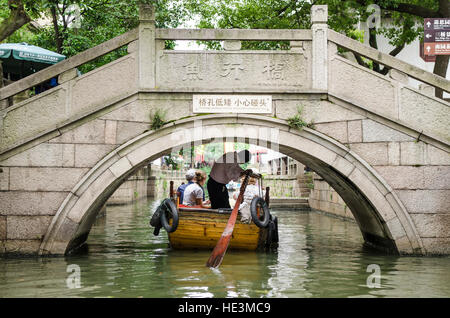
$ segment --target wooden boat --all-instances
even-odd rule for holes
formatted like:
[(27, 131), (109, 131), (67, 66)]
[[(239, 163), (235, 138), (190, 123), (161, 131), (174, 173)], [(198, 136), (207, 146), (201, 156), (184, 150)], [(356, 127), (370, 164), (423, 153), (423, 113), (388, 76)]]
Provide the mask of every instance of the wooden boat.
[[(213, 249), (217, 243), (223, 232), (230, 216), (231, 211), (224, 211), (191, 207), (179, 207), (179, 221), (178, 228), (173, 232), (168, 234), (171, 247), (175, 249)], [(249, 224), (240, 222), (240, 216), (238, 216), (229, 246), (230, 249), (251, 250), (255, 250), (264, 248), (267, 237), (268, 228), (260, 228), (253, 223)]]
[[(159, 234), (159, 228), (164, 227), (168, 234), (170, 245), (172, 249), (205, 249), (210, 250), (215, 247), (225, 228), (231, 213), (231, 209), (209, 209), (179, 205), (172, 191), (173, 183), (171, 180), (171, 197), (163, 200), (159, 208), (161, 212), (156, 211), (152, 219), (151, 223), (155, 228), (155, 235)], [(229, 248), (236, 250), (260, 250), (276, 246), (278, 241), (277, 218), (271, 216), (267, 204), (269, 201), (269, 190), (267, 187), (266, 192), (266, 199), (259, 198), (259, 203), (263, 205), (266, 204), (264, 208), (264, 216), (260, 216), (268, 222), (255, 220), (258, 225), (253, 221), (249, 224), (240, 221), (241, 217), (239, 212), (230, 243)], [(258, 216), (261, 209), (261, 207), (258, 207)], [(158, 218), (162, 221), (158, 224)]]

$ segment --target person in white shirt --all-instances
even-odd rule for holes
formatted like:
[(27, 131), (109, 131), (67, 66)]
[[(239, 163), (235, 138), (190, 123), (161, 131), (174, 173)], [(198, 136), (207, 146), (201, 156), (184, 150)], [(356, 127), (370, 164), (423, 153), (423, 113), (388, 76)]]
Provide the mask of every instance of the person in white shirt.
[(243, 175), (246, 170), (242, 169), (239, 165), (250, 161), (251, 155), (248, 150), (243, 150), (238, 153), (234, 152), (226, 153), (215, 161), (210, 173), (207, 186), (212, 209), (226, 208), (230, 208), (228, 190), (225, 185), (232, 180), (236, 181)]
[(203, 208), (210, 208), (209, 201), (203, 201), (204, 193), (203, 186), (206, 180), (206, 173), (198, 169), (195, 173), (194, 183), (190, 184), (185, 188), (183, 198), (183, 204), (189, 206), (197, 206)]
[[(264, 192), (262, 191), (261, 187), (258, 183), (257, 179), (253, 177), (250, 177), (249, 181), (244, 193), (243, 198), (243, 202), (239, 205), (239, 210), (241, 214), (241, 221), (245, 223), (251, 223), (251, 214), (250, 209), (251, 203), (254, 197), (259, 196), (264, 196)], [(236, 191), (233, 196), (233, 200), (237, 200), (240, 191)], [(257, 173), (254, 169), (252, 173)], [(243, 178), (242, 181), (243, 183)]]

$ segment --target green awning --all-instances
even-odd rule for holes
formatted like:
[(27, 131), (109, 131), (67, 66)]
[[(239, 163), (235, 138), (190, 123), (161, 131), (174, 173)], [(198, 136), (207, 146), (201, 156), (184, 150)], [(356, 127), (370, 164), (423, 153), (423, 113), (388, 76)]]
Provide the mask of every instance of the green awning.
[(65, 59), (65, 56), (36, 46), (25, 43), (4, 43), (0, 45), (0, 58), (5, 59), (9, 58), (12, 54), (13, 58), (17, 60), (22, 60), (35, 62), (39, 63), (54, 64), (59, 62)]
[(0, 45), (0, 60), (1, 58), (4, 73), (9, 74), (14, 81), (27, 76), (45, 68), (53, 64), (55, 64), (65, 59), (65, 56), (48, 50), (46, 49), (25, 43), (4, 43)]

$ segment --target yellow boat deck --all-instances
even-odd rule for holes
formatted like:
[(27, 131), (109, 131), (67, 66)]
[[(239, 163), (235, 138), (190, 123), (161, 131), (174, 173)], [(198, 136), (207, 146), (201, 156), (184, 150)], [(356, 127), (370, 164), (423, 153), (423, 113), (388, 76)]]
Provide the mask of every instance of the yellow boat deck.
[[(179, 222), (178, 227), (175, 232), (169, 233), (169, 239), (171, 247), (175, 249), (213, 249), (221, 236), (230, 217), (230, 213), (221, 213), (210, 211), (187, 211), (182, 208), (179, 212)], [(252, 250), (256, 250), (264, 245), (267, 235), (267, 229), (258, 228), (254, 223), (248, 224), (240, 222), (240, 215), (238, 215), (230, 243), (229, 249)]]

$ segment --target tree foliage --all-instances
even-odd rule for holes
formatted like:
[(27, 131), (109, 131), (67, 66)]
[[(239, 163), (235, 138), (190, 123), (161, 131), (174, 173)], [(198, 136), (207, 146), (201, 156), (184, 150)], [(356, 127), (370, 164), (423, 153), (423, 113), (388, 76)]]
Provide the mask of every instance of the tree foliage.
[(39, 12), (41, 9), (41, 0), (34, 1), (30, 0), (0, 0), (0, 42), (10, 36), (24, 25), (31, 21), (31, 19), (39, 16)]
[[(380, 28), (371, 28), (368, 35), (370, 46), (378, 48), (377, 35), (384, 35), (393, 47), (389, 54), (396, 56), (406, 45), (423, 36), (423, 17), (450, 17), (450, 0), (201, 0), (78, 0), (0, 0), (0, 41), (20, 42), (24, 41), (56, 51), (69, 57), (132, 29), (138, 25), (138, 5), (143, 2), (156, 4), (156, 23), (159, 28), (176, 27), (189, 20), (195, 20), (199, 28), (278, 29), (306, 29), (311, 27), (310, 11), (313, 4), (327, 4), (329, 12), (329, 28), (361, 41), (364, 36), (357, 27), (360, 23), (368, 21), (372, 14), (371, 6), (375, 4), (381, 8), (383, 17), (388, 17), (392, 23), (382, 24)], [(288, 49), (289, 42), (246, 42), (242, 44), (243, 49)], [(82, 71), (87, 71), (126, 54), (126, 49), (122, 48), (82, 67)], [(448, 65), (449, 56), (438, 56), (433, 73), (445, 77)], [(387, 73), (388, 69), (356, 55), (359, 63), (381, 73)], [(40, 17), (51, 21), (41, 29), (30, 28), (29, 22)], [(205, 44), (214, 49), (222, 48), (219, 42), (210, 41)], [(73, 27), (73, 20), (78, 14), (81, 18), (78, 27)], [(173, 42), (166, 42), (168, 49), (174, 46)], [(79, 14), (74, 12), (73, 7), (79, 8)]]
[(186, 5), (198, 18), (198, 27), (203, 28), (281, 29), (307, 29), (311, 27), (310, 13), (312, 4), (327, 4), (329, 13), (329, 28), (353, 37), (356, 26), (361, 22), (365, 22), (373, 12), (368, 9), (369, 5), (376, 4), (389, 9), (393, 23), (388, 26), (384, 26), (376, 32), (389, 38), (391, 45), (398, 46), (410, 43), (422, 34), (423, 28), (423, 18), (417, 15), (396, 11), (401, 2), (419, 3), (427, 8), (438, 10), (438, 0), (391, 1), (337, 0), (309, 1), (305, 0), (290, 1), (282, 0), (207, 0), (200, 2), (193, 0), (187, 0)]
[[(1, 5), (0, 15), (1, 23), (7, 23), (8, 18), (13, 14), (13, 9), (7, 6), (8, 2), (21, 2), (28, 20), (39, 18), (44, 19), (48, 22), (40, 29), (30, 29), (28, 25), (18, 28), (15, 33), (10, 34), (6, 37), (0, 39), (10, 42), (20, 42), (24, 41), (65, 55), (70, 57), (137, 27), (139, 23), (138, 10), (140, 3), (153, 3), (153, 1), (145, 0), (43, 0), (36, 1), (25, 0), (0, 0)], [(188, 16), (181, 1), (167, 0), (160, 0), (154, 3), (156, 7), (156, 24), (158, 28), (176, 27)], [(126, 54), (126, 48), (123, 47), (102, 57), (95, 61), (80, 68), (83, 73)], [(77, 24), (73, 23), (78, 18)], [(169, 41), (168, 46), (173, 45)]]
[[(310, 11), (313, 4), (328, 4), (329, 18), (329, 28), (353, 38), (362, 39), (361, 34), (356, 32), (358, 24), (366, 22), (371, 18), (373, 12), (371, 8), (375, 5), (379, 6), (383, 17), (390, 19), (390, 24), (383, 24), (378, 28), (371, 28), (368, 36), (370, 45), (378, 49), (377, 35), (381, 35), (387, 38), (393, 47), (389, 54), (396, 56), (407, 45), (417, 39), (423, 39), (423, 18), (428, 17), (450, 17), (450, 1), (446, 0), (318, 0), (314, 1), (306, 0), (206, 0), (199, 2), (195, 0), (187, 0), (186, 5), (195, 15), (198, 20), (198, 27), (203, 28), (273, 29), (303, 29), (311, 27)], [(285, 49), (289, 43), (277, 42), (248, 42), (243, 44), (243, 48), (261, 49), (274, 48)], [(361, 57), (357, 57), (359, 63), (381, 73), (387, 73), (388, 69), (374, 63), (369, 63)], [(207, 43), (209, 47), (218, 48), (218, 43)], [(435, 69), (435, 73), (445, 76), (446, 69), (439, 72)]]

